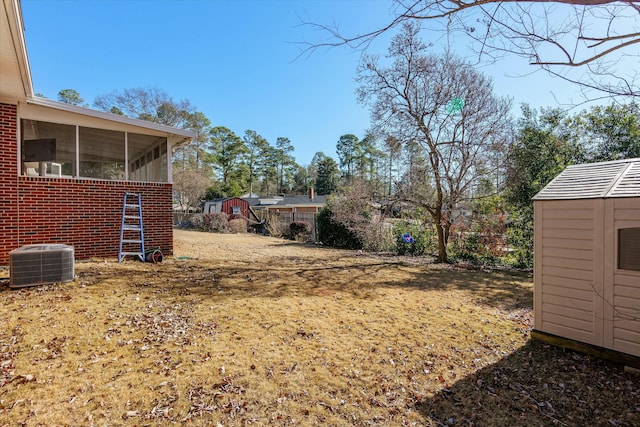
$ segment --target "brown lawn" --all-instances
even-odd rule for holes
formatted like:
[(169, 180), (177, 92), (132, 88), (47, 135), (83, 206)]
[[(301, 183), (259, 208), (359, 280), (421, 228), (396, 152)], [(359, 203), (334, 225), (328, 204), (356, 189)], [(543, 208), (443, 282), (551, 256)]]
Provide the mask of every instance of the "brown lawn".
[(197, 425), (208, 426), (273, 425), (443, 425), (508, 426), (520, 425), (625, 426), (640, 425), (640, 377), (623, 371), (622, 367), (530, 340), (532, 293), (531, 278), (525, 274), (475, 271), (428, 264), (415, 259), (373, 256), (253, 235), (225, 235), (175, 231), (176, 256), (158, 264), (105, 261), (76, 263), (76, 281), (12, 291), (3, 278), (0, 298), (0, 425)]

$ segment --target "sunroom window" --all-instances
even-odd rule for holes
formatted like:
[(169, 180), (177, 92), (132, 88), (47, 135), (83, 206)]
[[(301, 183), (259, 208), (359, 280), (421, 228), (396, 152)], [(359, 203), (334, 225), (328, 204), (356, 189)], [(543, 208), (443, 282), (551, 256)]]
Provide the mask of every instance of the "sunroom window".
[(168, 178), (167, 173), (168, 169), (167, 164), (167, 142), (165, 137), (160, 137), (140, 134), (128, 133), (128, 140), (129, 179), (136, 181), (166, 182)]
[(80, 171), (78, 176), (82, 177), (95, 178), (111, 180), (125, 180), (125, 132), (115, 131), (83, 127), (79, 127), (79, 165)]
[(21, 119), (22, 148), (21, 174), (29, 176), (52, 177), (69, 177), (156, 182), (168, 182), (168, 146), (166, 137), (46, 122), (27, 119)]
[(21, 150), (22, 156), (21, 174), (29, 176), (75, 176), (77, 172), (75, 168), (76, 150), (76, 126), (66, 125), (23, 119), (21, 123), (22, 146)]

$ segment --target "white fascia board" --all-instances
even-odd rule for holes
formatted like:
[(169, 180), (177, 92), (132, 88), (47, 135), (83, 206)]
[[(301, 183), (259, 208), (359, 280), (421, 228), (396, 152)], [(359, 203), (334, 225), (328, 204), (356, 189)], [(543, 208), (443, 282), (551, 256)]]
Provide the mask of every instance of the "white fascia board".
[(128, 117), (82, 107), (38, 97), (29, 97), (26, 101), (28, 104), (37, 105), (84, 116), (90, 117), (142, 128), (165, 133), (172, 136), (180, 137), (184, 141), (192, 139), (196, 137), (196, 133), (190, 130), (182, 129)]
[(32, 97), (34, 93), (31, 71), (30, 70), (30, 66), (24, 33), (24, 25), (21, 7), (20, 0), (14, 0), (17, 10), (17, 17), (16, 21), (19, 26), (18, 34), (19, 40), (19, 46), (21, 53), (19, 58), (23, 83), (25, 90), (25, 97)]
[(20, 0), (3, 0), (5, 12), (7, 17), (9, 28), (11, 34), (14, 50), (20, 71), (20, 75), (22, 82), (25, 97), (31, 97), (34, 93), (32, 80), (24, 32), (24, 25), (21, 7)]

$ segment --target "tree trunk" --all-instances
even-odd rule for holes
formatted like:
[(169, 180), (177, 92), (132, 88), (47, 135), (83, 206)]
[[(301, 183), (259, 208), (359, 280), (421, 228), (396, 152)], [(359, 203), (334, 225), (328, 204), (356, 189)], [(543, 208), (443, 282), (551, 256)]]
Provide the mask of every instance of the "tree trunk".
[(442, 225), (442, 214), (439, 208), (435, 213), (434, 218), (434, 222), (436, 229), (438, 240), (438, 253), (437, 262), (442, 263), (448, 262), (447, 251), (447, 246), (446, 242), (447, 240), (445, 234), (446, 230)]

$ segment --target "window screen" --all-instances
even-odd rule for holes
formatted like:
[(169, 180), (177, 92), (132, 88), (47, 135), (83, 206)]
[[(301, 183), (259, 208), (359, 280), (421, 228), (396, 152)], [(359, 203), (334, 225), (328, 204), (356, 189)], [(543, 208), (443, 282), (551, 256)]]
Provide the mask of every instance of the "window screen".
[(618, 269), (640, 271), (640, 227), (636, 228), (627, 228), (618, 230)]
[(74, 174), (75, 165), (76, 137), (75, 126), (44, 122), (27, 119), (21, 119), (22, 152), (21, 173), (28, 176), (70, 176)]

